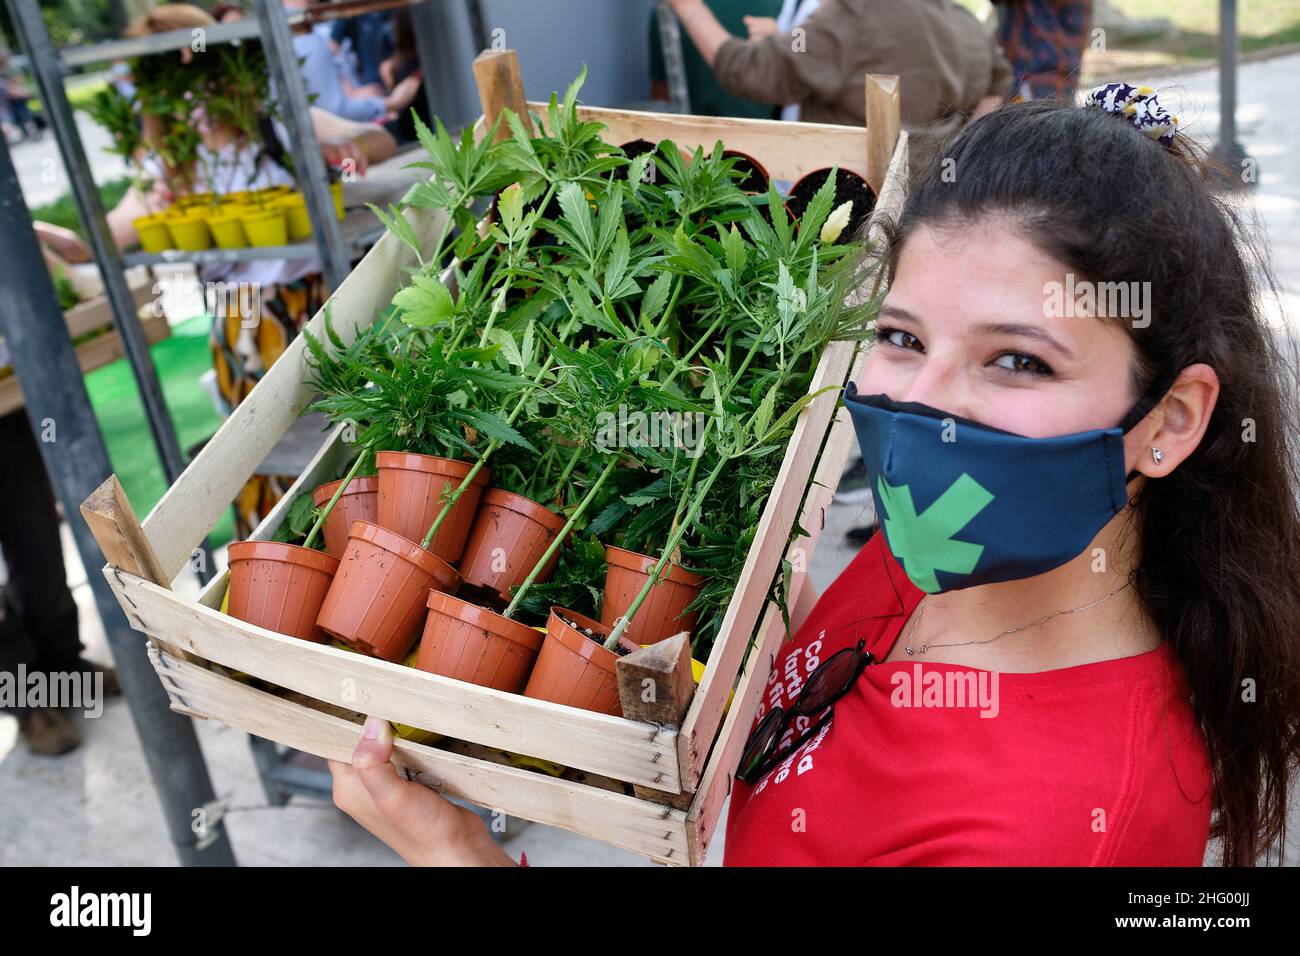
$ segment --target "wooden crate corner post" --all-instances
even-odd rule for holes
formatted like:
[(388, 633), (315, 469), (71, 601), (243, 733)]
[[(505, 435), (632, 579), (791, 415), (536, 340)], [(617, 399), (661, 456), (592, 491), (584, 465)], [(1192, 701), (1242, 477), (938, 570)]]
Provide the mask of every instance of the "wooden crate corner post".
[[(665, 731), (677, 732), (689, 707), (695, 688), (692, 670), (689, 634), (683, 632), (624, 656), (617, 661), (616, 668), (622, 712), (624, 718), (656, 725), (652, 732), (656, 735)], [(672, 794), (635, 784), (633, 790), (637, 797), (684, 810), (689, 808), (692, 795), (688, 792)]]
[[(170, 591), (170, 582), (117, 477), (114, 472), (82, 502), (79, 509), (107, 561), (104, 572), (129, 619), (132, 615), (118, 581), (114, 581), (112, 571), (122, 571)], [(207, 668), (207, 662), (182, 649), (160, 640), (151, 632), (137, 614), (131, 622), (133, 627), (145, 633), (150, 644), (156, 651), (164, 648), (169, 655)]]
[[(502, 108), (509, 108), (518, 115), (525, 131), (531, 136), (532, 130), (517, 52), (512, 49), (499, 50), (489, 49), (480, 53), (473, 62), (472, 66), (483, 112), (483, 121), (489, 128), (498, 118)], [(497, 129), (496, 140), (500, 141), (512, 135), (508, 124), (502, 123)]]
[(865, 74), (865, 112), (868, 143), (867, 162), (868, 182), (878, 198), (882, 194), (901, 125), (900, 94), (900, 79), (897, 75), (883, 74)]

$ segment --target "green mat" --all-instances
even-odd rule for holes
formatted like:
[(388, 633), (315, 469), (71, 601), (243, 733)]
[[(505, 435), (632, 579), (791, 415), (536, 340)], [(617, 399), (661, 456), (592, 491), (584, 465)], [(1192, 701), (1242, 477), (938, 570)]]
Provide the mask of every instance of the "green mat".
[[(143, 518), (168, 488), (128, 361), (121, 358), (88, 374), (85, 379), (91, 402), (106, 442), (110, 459), (136, 513)], [(198, 378), (212, 366), (208, 342), (209, 318), (199, 315), (172, 327), (171, 336), (150, 347), (183, 454), (192, 445), (212, 435), (222, 423)], [(228, 509), (209, 536), (210, 545), (217, 547), (233, 539), (233, 513)]]

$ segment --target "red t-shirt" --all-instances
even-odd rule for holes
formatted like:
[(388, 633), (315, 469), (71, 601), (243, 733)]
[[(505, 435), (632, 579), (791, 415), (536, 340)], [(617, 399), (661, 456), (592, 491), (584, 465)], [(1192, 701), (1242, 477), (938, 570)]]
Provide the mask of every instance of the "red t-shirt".
[[(1207, 748), (1194, 718), (1183, 673), (1167, 642), (1145, 654), (1038, 673), (998, 673), (945, 663), (919, 663), (911, 659), (868, 665), (851, 691), (835, 704), (831, 723), (755, 784), (734, 781), (723, 856), (725, 865), (1202, 865), (1208, 837), (1212, 796)], [(810, 672), (831, 654), (866, 637), (865, 649), (883, 661), (923, 592), (913, 586), (877, 533), (824, 595), (794, 639), (779, 650), (754, 723), (776, 704), (788, 707)]]

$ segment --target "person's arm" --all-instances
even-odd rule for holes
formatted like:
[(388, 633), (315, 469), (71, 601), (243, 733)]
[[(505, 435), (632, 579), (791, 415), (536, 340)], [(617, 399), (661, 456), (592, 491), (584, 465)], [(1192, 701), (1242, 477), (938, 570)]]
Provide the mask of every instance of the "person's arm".
[(801, 42), (795, 44), (792, 34), (774, 34), (753, 42), (730, 36), (701, 0), (670, 0), (698, 49), (713, 68), (719, 85), (732, 95), (764, 103), (787, 104), (813, 99), (834, 100), (848, 80), (852, 44), (860, 42), (869, 32), (858, 22), (850, 32), (844, 26), (861, 15), (845, 8), (841, 0), (826, 0), (801, 26)]
[(393, 730), (387, 720), (369, 716), (350, 765), (339, 761), (328, 761), (333, 781), (333, 798), (336, 805), (414, 866), (512, 866), (519, 865), (495, 843), (482, 819), (474, 812), (454, 804), (419, 783), (401, 778), (391, 760), (393, 749)]
[(718, 20), (703, 0), (669, 0), (670, 5), (706, 63), (712, 68), (719, 48), (728, 40), (735, 38)]
[(301, 69), (307, 93), (316, 95), (312, 105), (344, 119), (359, 121), (372, 121), (382, 119), (389, 109), (385, 99), (374, 97), (350, 98), (344, 93), (341, 76), (325, 41), (314, 35), (304, 35), (295, 39), (295, 53), (302, 57)]
[(345, 158), (353, 158), (357, 165), (357, 172), (362, 175), (370, 163), (381, 162), (392, 156), (397, 151), (397, 143), (393, 136), (381, 126), (346, 120), (313, 106), (311, 113), (313, 128), (327, 161), (338, 166)]

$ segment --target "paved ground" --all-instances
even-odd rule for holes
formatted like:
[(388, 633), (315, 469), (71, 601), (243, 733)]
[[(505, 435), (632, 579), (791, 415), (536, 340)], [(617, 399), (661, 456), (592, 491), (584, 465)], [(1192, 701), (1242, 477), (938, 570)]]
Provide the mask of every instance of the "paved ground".
[[(16, 740), (16, 721), (0, 716), (0, 864), (74, 865), (79, 864), (167, 865), (174, 861), (126, 706), (119, 702), (109, 705), (100, 720), (83, 722), (84, 746), (72, 754), (55, 760), (32, 757)], [(198, 732), (219, 796), (227, 802), (229, 826), (236, 852), (242, 864), (383, 865), (401, 861), (327, 804), (296, 797), (286, 809), (267, 807), (243, 734), (199, 721)], [(1259, 188), (1249, 201), (1271, 241), (1281, 298), (1273, 319), (1280, 332), (1296, 334), (1300, 303), (1300, 117), (1292, 108), (1300, 55), (1245, 65), (1241, 70), (1240, 139), (1260, 164)], [(530, 824), (508, 839), (506, 846), (514, 856), (525, 849), (535, 865), (645, 865), (638, 857), (558, 830)], [(1150, 80), (1193, 132), (1212, 140), (1217, 114), (1214, 74), (1200, 73), (1162, 82), (1158, 76)], [(812, 575), (819, 588), (825, 588), (854, 553), (841, 542), (842, 531), (867, 516), (862, 506), (836, 505), (830, 512), (822, 544), (813, 561)], [(83, 612), (83, 631), (91, 657), (109, 660), (84, 573), (69, 543), (69, 578)], [(27, 180), (54, 151), (48, 142), (17, 147), (16, 156)], [(32, 184), (29, 203), (52, 198), (46, 182)], [(716, 838), (709, 862), (717, 864), (723, 843)], [(1288, 862), (1300, 858), (1294, 845)]]

